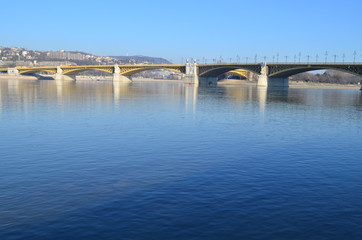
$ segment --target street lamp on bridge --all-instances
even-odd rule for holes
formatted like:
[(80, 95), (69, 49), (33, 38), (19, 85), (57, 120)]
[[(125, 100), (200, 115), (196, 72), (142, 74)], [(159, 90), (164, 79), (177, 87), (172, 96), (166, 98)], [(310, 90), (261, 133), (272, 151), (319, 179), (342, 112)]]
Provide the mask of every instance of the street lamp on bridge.
[(316, 56), (316, 62), (318, 62), (319, 55), (317, 53)]
[(327, 63), (327, 59), (328, 53), (326, 50), (325, 55), (325, 63)]
[(287, 64), (288, 60), (288, 56), (285, 56), (286, 62)]
[(356, 59), (357, 51), (356, 53), (356, 49), (353, 53), (354, 57), (354, 59), (353, 63), (355, 63)]

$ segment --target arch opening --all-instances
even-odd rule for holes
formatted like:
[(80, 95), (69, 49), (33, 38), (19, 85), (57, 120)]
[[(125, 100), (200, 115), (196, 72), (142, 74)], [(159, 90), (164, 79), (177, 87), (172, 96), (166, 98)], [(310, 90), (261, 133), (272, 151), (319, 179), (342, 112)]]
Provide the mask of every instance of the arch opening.
[(347, 65), (333, 66), (313, 66), (309, 65), (311, 66), (293, 67), (289, 67), (287, 66), (283, 69), (278, 69), (273, 67), (275, 66), (269, 66), (269, 72), (268, 76), (271, 77), (278, 77), (285, 78), (290, 77), (294, 75), (312, 71), (328, 71), (332, 70), (340, 72), (343, 72), (351, 74), (362, 77), (362, 67), (351, 66)]
[(162, 68), (157, 67), (157, 68), (138, 69), (129, 71), (122, 73), (122, 75), (129, 76), (133, 78), (158, 79), (173, 80), (181, 80), (183, 76), (183, 74), (180, 69)]
[(304, 82), (321, 83), (344, 84), (353, 84), (351, 85), (360, 84), (362, 81), (362, 75), (357, 74), (346, 71), (330, 69), (322, 69), (318, 70), (313, 70), (305, 71), (298, 73), (289, 76), (290, 80), (294, 82)]
[(233, 72), (235, 73), (244, 71), (250, 73), (259, 74), (256, 70), (252, 69), (249, 69), (238, 66), (221, 66), (212, 68), (208, 69), (203, 70), (201, 67), (199, 75), (201, 77), (218, 77), (223, 74), (225, 74), (229, 72)]
[(63, 74), (66, 75), (77, 75), (81, 73), (84, 75), (84, 73), (91, 75), (102, 75), (106, 74), (108, 75), (113, 74), (113, 68), (90, 68), (70, 69), (64, 68), (63, 70)]
[(109, 73), (108, 71), (104, 71), (96, 69), (92, 69), (90, 70), (84, 69), (86, 70), (75, 71), (69, 72), (71, 73), (67, 73), (64, 75), (70, 75), (77, 80), (98, 80), (96, 81), (103, 80), (112, 80), (113, 74)]
[(23, 71), (19, 70), (19, 74), (22, 75), (35, 75), (33, 74), (40, 75), (52, 75), (56, 73), (56, 70), (39, 69), (34, 69), (36, 70), (31, 70)]

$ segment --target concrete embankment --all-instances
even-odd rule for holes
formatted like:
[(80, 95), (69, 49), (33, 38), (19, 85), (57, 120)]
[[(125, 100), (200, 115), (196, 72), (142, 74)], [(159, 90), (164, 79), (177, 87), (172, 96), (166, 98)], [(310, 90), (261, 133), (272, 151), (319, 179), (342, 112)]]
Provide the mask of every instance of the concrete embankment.
[(357, 90), (361, 88), (361, 85), (355, 84), (340, 84), (324, 83), (320, 83), (302, 82), (298, 82), (290, 81), (290, 88), (305, 88), (324, 89), (355, 89)]
[[(361, 85), (355, 84), (342, 84), (322, 83), (302, 82), (289, 81), (289, 88), (301, 88), (322, 89), (357, 89), (357, 90), (361, 88)], [(218, 81), (218, 85), (234, 85), (253, 86), (257, 86), (257, 84), (258, 83), (245, 80), (226, 79)]]
[(16, 76), (1, 74), (0, 77), (0, 79), (7, 80), (36, 80), (38, 79), (34, 76), (23, 76), (25, 75)]

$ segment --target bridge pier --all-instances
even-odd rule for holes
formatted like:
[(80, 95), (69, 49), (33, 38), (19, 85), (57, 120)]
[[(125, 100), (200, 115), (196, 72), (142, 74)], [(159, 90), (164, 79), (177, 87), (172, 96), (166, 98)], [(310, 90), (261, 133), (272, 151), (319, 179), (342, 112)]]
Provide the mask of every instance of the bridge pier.
[(258, 82), (257, 85), (259, 87), (289, 87), (289, 78), (280, 78), (264, 76), (259, 76)]
[(268, 69), (267, 65), (263, 64), (261, 68), (261, 73), (258, 77), (258, 81), (257, 86), (260, 87), (289, 87), (289, 79), (288, 77), (284, 78), (276, 77), (269, 77), (268, 74)]
[(196, 61), (192, 63), (189, 63), (187, 60), (186, 67), (186, 73), (183, 79), (185, 83), (193, 84), (198, 85), (199, 85), (198, 67), (197, 66)]
[(190, 75), (186, 74), (183, 78), (183, 80), (185, 83), (199, 85), (199, 77), (196, 75)]
[(63, 74), (63, 71), (61, 67), (59, 66), (57, 66), (57, 71), (55, 75), (54, 74), (54, 79), (58, 81), (75, 81), (75, 76), (73, 77), (66, 75)]
[(199, 77), (199, 81), (200, 85), (207, 86), (215, 86), (217, 85), (218, 77)]
[(129, 78), (129, 77), (118, 74), (114, 74), (113, 77), (113, 82), (118, 82), (129, 83), (133, 81)]
[(7, 75), (15, 76), (19, 76), (20, 75), (19, 71), (15, 68), (8, 68), (7, 73), (9, 74)]
[(114, 65), (113, 82), (118, 82), (129, 83), (133, 81), (128, 77), (123, 75), (121, 75), (121, 71), (118, 65)]

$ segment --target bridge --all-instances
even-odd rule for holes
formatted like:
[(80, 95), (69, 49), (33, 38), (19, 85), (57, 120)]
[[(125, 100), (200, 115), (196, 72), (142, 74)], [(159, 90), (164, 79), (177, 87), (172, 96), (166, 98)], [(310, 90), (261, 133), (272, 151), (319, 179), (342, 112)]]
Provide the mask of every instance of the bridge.
[(184, 74), (183, 80), (187, 83), (197, 84), (202, 83), (216, 83), (219, 75), (229, 72), (249, 79), (251, 75), (257, 76), (258, 82), (258, 86), (268, 86), (289, 87), (289, 77), (299, 73), (315, 70), (326, 70), (330, 69), (344, 72), (356, 75), (362, 77), (362, 63), (237, 63), (227, 64), (223, 63), (217, 64), (197, 64), (196, 62), (184, 64), (147, 64), (125, 65), (111, 65), (57, 66), (26, 67), (4, 68), (0, 68), (0, 72), (12, 75), (27, 75), (45, 73), (53, 74), (55, 80), (75, 80), (75, 75), (88, 70), (95, 70), (108, 73), (113, 76), (113, 81), (124, 82), (130, 82), (133, 74), (148, 70), (165, 69)]

